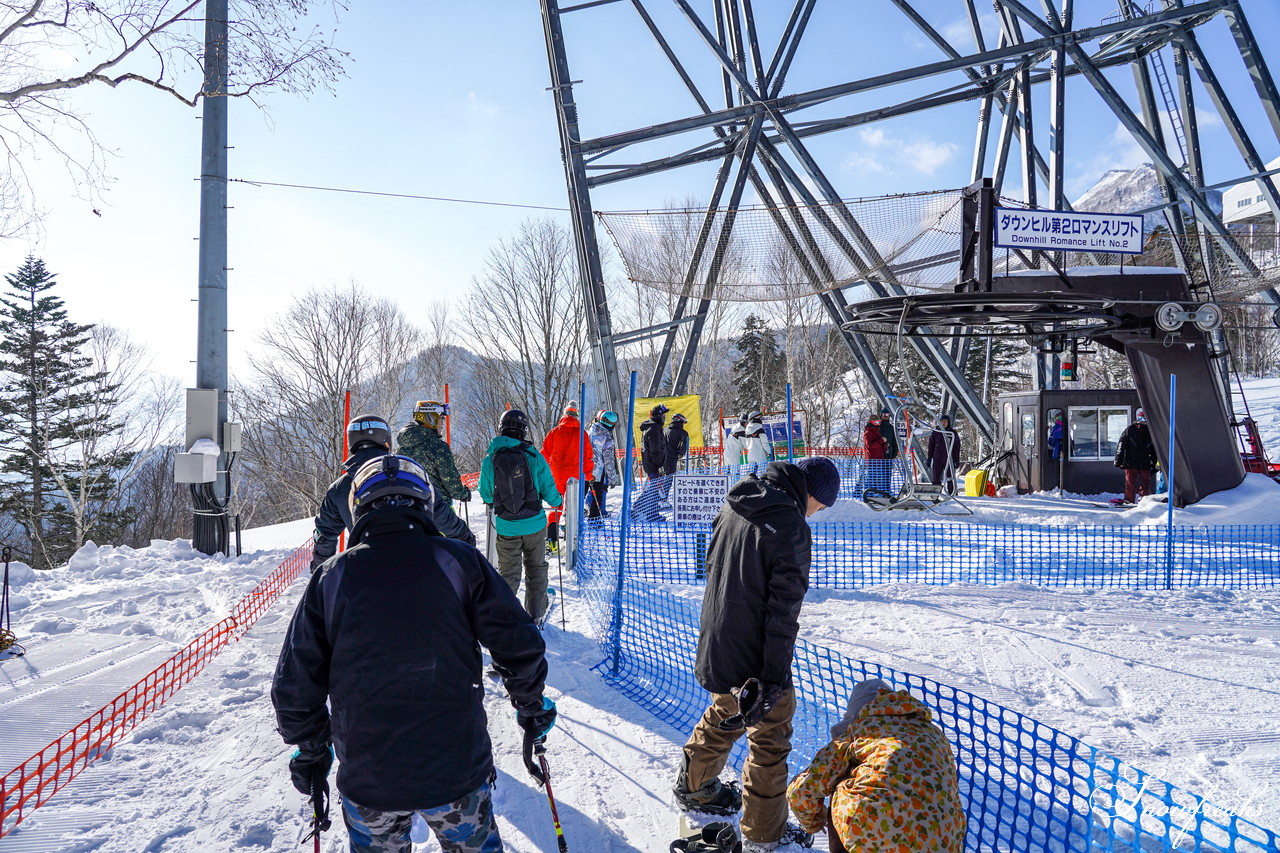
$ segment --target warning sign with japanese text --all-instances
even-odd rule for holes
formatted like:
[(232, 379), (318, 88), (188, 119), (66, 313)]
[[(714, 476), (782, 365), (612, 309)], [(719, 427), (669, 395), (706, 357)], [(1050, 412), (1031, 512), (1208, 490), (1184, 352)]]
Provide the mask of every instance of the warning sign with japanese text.
[(678, 474), (673, 477), (672, 503), (673, 507), (673, 523), (678, 524), (709, 524), (715, 517), (719, 511), (729, 487), (729, 475)]

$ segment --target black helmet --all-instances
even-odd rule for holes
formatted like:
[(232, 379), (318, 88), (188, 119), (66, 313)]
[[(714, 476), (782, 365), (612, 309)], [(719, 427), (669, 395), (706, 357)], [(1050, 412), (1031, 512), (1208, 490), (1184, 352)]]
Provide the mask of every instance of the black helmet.
[(687, 417), (680, 413), (675, 413), (677, 414), (673, 415), (671, 421), (673, 425), (678, 423), (682, 424), (687, 422)]
[(656, 419), (660, 419), (669, 411), (668, 407), (660, 403), (650, 409), (650, 416)]
[(509, 409), (502, 414), (499, 421), (499, 430), (500, 434), (519, 439), (523, 439), (528, 429), (528, 417), (524, 412), (518, 409)]
[(391, 433), (389, 425), (386, 420), (377, 415), (365, 414), (354, 418), (347, 424), (347, 436), (349, 449), (353, 451), (367, 444), (378, 445), (390, 451), (391, 445)]
[(369, 461), (360, 467), (354, 475), (349, 500), (349, 507), (353, 522), (357, 521), (381, 499), (393, 496), (403, 496), (419, 504), (418, 509), (430, 510), (434, 502), (433, 488), (424, 469), (415, 461), (408, 457), (388, 454)]

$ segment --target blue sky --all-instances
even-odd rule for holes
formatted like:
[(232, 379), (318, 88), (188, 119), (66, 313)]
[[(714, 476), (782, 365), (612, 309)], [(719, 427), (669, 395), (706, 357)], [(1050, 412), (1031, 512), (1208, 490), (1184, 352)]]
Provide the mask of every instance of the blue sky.
[[(336, 43), (352, 53), (348, 76), (330, 93), (265, 98), (265, 111), (240, 100), (232, 107), (230, 172), (237, 179), (564, 207), (565, 191), (540, 15), (534, 0), (486, 0), (467, 3), (386, 0), (356, 4), (341, 17)], [(157, 369), (193, 383), (198, 207), (199, 113), (152, 91), (124, 88), (75, 94), (101, 143), (113, 152), (106, 167), (111, 180), (100, 202), (79, 198), (65, 171), (49, 152), (26, 162), (47, 221), (38, 239), (0, 241), (0, 269), (10, 273), (29, 251), (45, 258), (75, 319), (119, 325), (153, 348)], [(371, 292), (397, 299), (411, 318), (421, 318), (432, 301), (462, 298), (488, 247), (539, 211), (267, 187), (231, 186), (229, 290), (233, 371), (242, 369), (260, 324), (309, 288), (357, 281)], [(567, 44), (585, 136), (595, 136), (693, 114), (696, 108), (639, 24), (629, 2), (570, 15)], [(968, 182), (976, 105), (966, 104), (812, 139), (812, 150), (843, 196), (863, 196), (960, 186)], [(886, 0), (820, 4), (785, 91), (800, 91), (941, 59)], [(1075, 79), (1068, 91), (1067, 179), (1070, 195), (1077, 196), (1109, 168), (1130, 168), (1145, 159), (1083, 82)], [(712, 170), (703, 167), (612, 185), (593, 196), (596, 209), (642, 209), (709, 192)], [(1221, 20), (1199, 31), (1232, 95), (1252, 107), (1252, 91)], [(1247, 0), (1243, 3), (1274, 72), (1280, 73), (1280, 3)], [(1203, 128), (1210, 182), (1238, 176), (1241, 163), (1220, 124), (1210, 119)], [(813, 115), (841, 115), (896, 101), (941, 85), (936, 81), (839, 100)], [(916, 5), (941, 31), (964, 34), (963, 5), (955, 0), (922, 1)], [(1280, 147), (1256, 108), (1244, 115), (1265, 160), (1280, 155)], [(689, 37), (676, 37), (676, 49), (697, 61), (699, 79), (713, 96), (716, 78)], [(767, 45), (776, 41), (776, 17), (784, 4), (755, 3)], [(1116, 8), (1112, 2), (1077, 0), (1077, 21), (1093, 23)], [(647, 5), (664, 24), (675, 21), (674, 3), (652, 0)], [(1117, 70), (1108, 76), (1120, 89), (1132, 89), (1131, 73)], [(655, 142), (634, 154), (676, 150), (673, 144)], [(1046, 110), (1046, 92), (1037, 92), (1037, 109)]]

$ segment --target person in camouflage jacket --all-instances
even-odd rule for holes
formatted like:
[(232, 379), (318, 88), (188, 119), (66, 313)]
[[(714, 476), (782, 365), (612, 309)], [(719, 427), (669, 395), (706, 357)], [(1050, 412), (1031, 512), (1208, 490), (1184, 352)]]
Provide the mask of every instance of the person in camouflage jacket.
[(414, 422), (404, 427), (397, 436), (398, 453), (410, 457), (423, 467), (434, 487), (452, 500), (468, 502), (471, 498), (471, 492), (462, 482), (450, 447), (438, 433), (440, 413), (427, 407), (443, 408), (432, 400), (416, 404), (414, 414)]
[(853, 853), (961, 853), (965, 848), (966, 818), (959, 796), (954, 754), (942, 731), (932, 723), (932, 712), (906, 690), (893, 690), (882, 681), (873, 678), (856, 686), (851, 696), (848, 714), (831, 730), (833, 740), (816, 754), (808, 769), (797, 775), (788, 786), (787, 799), (802, 828), (813, 833), (828, 827), (832, 850)]

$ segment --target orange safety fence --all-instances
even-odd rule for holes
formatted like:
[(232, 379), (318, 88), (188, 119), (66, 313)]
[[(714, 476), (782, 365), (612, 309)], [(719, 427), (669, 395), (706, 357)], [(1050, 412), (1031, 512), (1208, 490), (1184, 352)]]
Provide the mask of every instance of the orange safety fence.
[(297, 548), (267, 577), (237, 603), (230, 615), (199, 635), (178, 652), (120, 695), (0, 779), (0, 838), (11, 832), (19, 823), (110, 749), (187, 683), (194, 679), (230, 641), (239, 640), (297, 578), (307, 574), (312, 554), (311, 541)]

